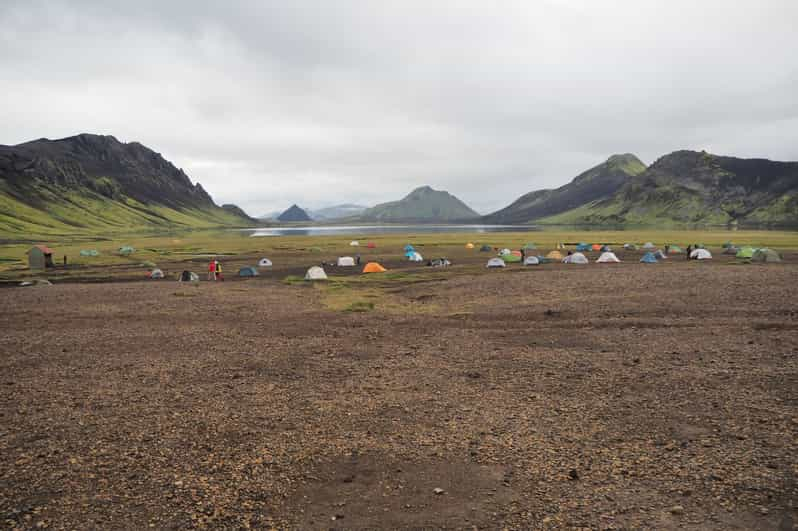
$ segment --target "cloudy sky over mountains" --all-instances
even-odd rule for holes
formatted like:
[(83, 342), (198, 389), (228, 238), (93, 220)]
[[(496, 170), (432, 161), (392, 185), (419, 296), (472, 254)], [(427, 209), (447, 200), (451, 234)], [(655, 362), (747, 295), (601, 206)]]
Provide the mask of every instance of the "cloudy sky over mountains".
[(673, 149), (704, 149), (721, 154), (798, 161), (798, 3), (793, 0), (614, 1), (574, 0), (471, 2), (336, 0), (277, 2), (223, 2), (165, 1), (2, 0), (0, 15), (0, 144), (14, 144), (41, 137), (58, 138), (84, 132), (112, 134), (123, 141), (139, 140), (184, 169), (220, 202), (234, 202), (256, 215), (298, 203), (312, 208), (342, 202), (365, 204), (397, 199), (422, 183), (450, 191), (481, 212), (493, 211), (532, 189), (557, 186), (616, 152), (633, 152), (647, 163)]

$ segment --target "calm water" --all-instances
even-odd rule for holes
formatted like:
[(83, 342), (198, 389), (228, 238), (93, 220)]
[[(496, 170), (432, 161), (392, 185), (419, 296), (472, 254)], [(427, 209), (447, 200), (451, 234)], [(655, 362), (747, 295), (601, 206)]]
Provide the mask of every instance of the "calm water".
[(251, 237), (284, 236), (312, 236), (335, 235), (363, 235), (401, 233), (483, 233), (506, 232), (527, 232), (540, 231), (540, 227), (528, 225), (438, 225), (356, 225), (348, 226), (342, 225), (290, 227), (272, 227), (252, 229), (244, 229), (244, 232), (249, 232)]

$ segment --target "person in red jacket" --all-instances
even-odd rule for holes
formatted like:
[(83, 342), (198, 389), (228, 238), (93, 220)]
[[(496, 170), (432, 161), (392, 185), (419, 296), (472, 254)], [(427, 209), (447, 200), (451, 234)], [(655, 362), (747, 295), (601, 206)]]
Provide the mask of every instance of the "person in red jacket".
[(216, 271), (217, 267), (215, 259), (212, 259), (209, 264), (208, 269), (208, 280), (211, 281), (215, 281), (216, 279)]

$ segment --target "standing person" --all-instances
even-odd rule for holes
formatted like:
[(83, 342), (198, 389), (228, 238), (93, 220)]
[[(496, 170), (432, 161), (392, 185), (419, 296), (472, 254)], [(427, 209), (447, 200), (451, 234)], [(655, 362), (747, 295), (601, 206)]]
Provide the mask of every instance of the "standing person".
[(356, 256), (356, 264), (359, 265), (360, 265), (361, 261), (361, 255), (358, 253)]
[(522, 263), (525, 259), (525, 249), (523, 248), (520, 249), (521, 257), (521, 258)]
[(212, 259), (209, 264), (208, 269), (208, 280), (211, 281), (215, 281), (216, 279), (216, 274), (217, 264), (215, 259)]
[(222, 273), (222, 266), (220, 261), (216, 261), (215, 274), (217, 280), (219, 280), (223, 281), (224, 279)]
[(690, 260), (690, 256), (692, 251), (692, 245), (688, 245), (686, 252), (686, 259), (689, 260)]

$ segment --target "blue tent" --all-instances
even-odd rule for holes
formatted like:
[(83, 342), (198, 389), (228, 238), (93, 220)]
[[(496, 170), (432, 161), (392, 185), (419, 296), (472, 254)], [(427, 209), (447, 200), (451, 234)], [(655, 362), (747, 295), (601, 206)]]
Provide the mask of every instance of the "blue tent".
[(415, 252), (414, 250), (410, 250), (406, 252), (404, 256), (407, 258), (413, 258), (415, 254)]
[(404, 247), (404, 251), (411, 253), (415, 251), (415, 248), (411, 245), (409, 244)]
[(650, 252), (647, 252), (640, 260), (640, 262), (645, 263), (657, 263), (658, 261), (654, 254)]
[(581, 243), (577, 244), (576, 249), (576, 251), (582, 252), (583, 251), (590, 251), (591, 249), (591, 245), (587, 243)]
[(249, 277), (258, 276), (259, 274), (256, 268), (248, 266), (247, 267), (241, 268), (239, 271), (239, 276), (242, 277)]

